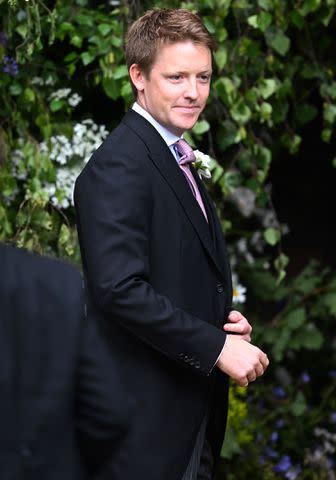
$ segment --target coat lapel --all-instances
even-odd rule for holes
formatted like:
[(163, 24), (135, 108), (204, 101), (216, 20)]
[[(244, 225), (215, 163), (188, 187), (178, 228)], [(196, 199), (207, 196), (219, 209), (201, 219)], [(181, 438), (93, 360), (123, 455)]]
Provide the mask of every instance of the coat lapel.
[(189, 186), (181, 170), (172, 157), (172, 153), (160, 135), (150, 123), (140, 115), (131, 109), (125, 116), (123, 120), (146, 144), (148, 148), (150, 158), (157, 168), (174, 193), (180, 205), (184, 210), (204, 247), (216, 267), (223, 277), (225, 277), (225, 271), (212, 241), (208, 224), (196, 200), (193, 195)]

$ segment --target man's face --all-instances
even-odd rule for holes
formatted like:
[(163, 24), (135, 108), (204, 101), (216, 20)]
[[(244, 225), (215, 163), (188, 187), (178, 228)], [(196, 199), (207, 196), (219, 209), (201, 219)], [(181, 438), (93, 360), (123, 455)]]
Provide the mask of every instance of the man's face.
[(138, 90), (137, 102), (147, 111), (162, 125), (175, 134), (179, 136), (185, 131), (193, 127), (205, 106), (209, 94), (212, 66), (211, 51), (206, 47), (195, 44), (189, 41), (163, 45), (160, 49), (148, 77), (135, 64), (130, 67), (130, 74), (133, 82)]

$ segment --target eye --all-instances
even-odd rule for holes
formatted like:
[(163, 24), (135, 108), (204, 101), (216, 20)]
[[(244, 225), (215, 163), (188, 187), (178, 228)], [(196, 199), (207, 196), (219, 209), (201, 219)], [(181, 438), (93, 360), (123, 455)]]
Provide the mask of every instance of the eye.
[(182, 75), (180, 74), (173, 74), (175, 75), (171, 75), (170, 74), (169, 79), (174, 81), (178, 81), (182, 79)]
[(203, 74), (199, 76), (200, 80), (204, 83), (208, 83), (210, 81), (211, 77), (209, 74)]

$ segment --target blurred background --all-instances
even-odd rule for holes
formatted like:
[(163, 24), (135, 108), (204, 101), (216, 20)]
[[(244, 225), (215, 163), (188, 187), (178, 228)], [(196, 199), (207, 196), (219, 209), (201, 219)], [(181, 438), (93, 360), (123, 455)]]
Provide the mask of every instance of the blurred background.
[(254, 341), (269, 354), (271, 366), (265, 376), (247, 389), (232, 386), (228, 433), (223, 447), (221, 469), (218, 479), (336, 479), (336, 275), (335, 271), (336, 109), (336, 64), (335, 57), (336, 0), (197, 0), (188, 2), (123, 0), (95, 1), (0, 0), (0, 239), (45, 254), (66, 258), (79, 265), (80, 261), (72, 197), (74, 180), (92, 153), (107, 136), (133, 101), (123, 54), (124, 33), (131, 21), (147, 9), (155, 7), (185, 7), (199, 14), (219, 44), (214, 57), (212, 91), (207, 108), (187, 138), (196, 149), (211, 157), (211, 178), (206, 183), (220, 215), (231, 255), (234, 286), (234, 307), (245, 314), (254, 327)]

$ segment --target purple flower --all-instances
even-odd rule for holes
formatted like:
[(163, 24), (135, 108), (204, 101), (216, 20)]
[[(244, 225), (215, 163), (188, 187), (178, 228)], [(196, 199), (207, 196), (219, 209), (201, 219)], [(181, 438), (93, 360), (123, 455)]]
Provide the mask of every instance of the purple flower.
[(311, 381), (311, 377), (310, 376), (307, 372), (303, 372), (301, 375), (301, 381), (304, 383), (309, 383)]
[(276, 422), (275, 424), (276, 428), (283, 428), (285, 424), (284, 420), (281, 418), (279, 418)]
[(0, 32), (0, 45), (5, 46), (6, 46), (8, 38), (7, 40), (7, 38), (6, 34), (4, 32)]
[(296, 479), (301, 472), (301, 468), (300, 465), (297, 465), (297, 466), (290, 468), (291, 469), (287, 471), (285, 475), (285, 478), (289, 480), (296, 480)]
[(336, 412), (332, 412), (330, 415), (330, 421), (332, 424), (336, 424)]
[(328, 376), (334, 379), (336, 379), (336, 370), (332, 370), (328, 372)]
[(271, 442), (275, 443), (276, 442), (278, 441), (279, 437), (279, 435), (277, 431), (273, 431), (270, 437)]
[(261, 454), (258, 458), (258, 462), (260, 465), (264, 465), (266, 462), (266, 460), (264, 456), (262, 455)]
[(13, 57), (4, 56), (3, 61), (4, 66), (3, 67), (2, 69), (4, 73), (6, 73), (12, 76), (16, 76), (18, 73), (18, 65)]
[(273, 390), (274, 395), (278, 398), (284, 398), (286, 395), (285, 390), (280, 386), (276, 387), (274, 387)]
[(290, 457), (288, 455), (284, 455), (280, 460), (273, 468), (273, 471), (278, 473), (282, 472), (286, 472), (290, 469), (292, 465)]
[(279, 454), (275, 451), (269, 447), (267, 445), (264, 450), (265, 455), (270, 458), (278, 458)]

